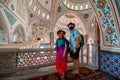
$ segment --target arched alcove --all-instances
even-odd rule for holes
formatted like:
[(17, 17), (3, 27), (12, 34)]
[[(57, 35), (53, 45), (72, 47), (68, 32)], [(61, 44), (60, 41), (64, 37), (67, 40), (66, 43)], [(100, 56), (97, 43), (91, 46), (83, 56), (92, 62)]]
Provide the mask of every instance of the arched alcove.
[(54, 41), (56, 40), (57, 36), (57, 34), (56, 34), (59, 29), (64, 30), (66, 33), (66, 38), (69, 38), (69, 30), (67, 26), (67, 24), (71, 22), (75, 23), (76, 28), (75, 26), (75, 28), (79, 30), (78, 31), (82, 34), (85, 35), (86, 33), (84, 26), (84, 25), (81, 19), (73, 13), (68, 13), (64, 14), (60, 17), (59, 18), (56, 22), (54, 29), (55, 40)]
[[(45, 43), (49, 43), (50, 38), (49, 35), (50, 35), (49, 32), (49, 27), (48, 26), (43, 20), (39, 19), (33, 19), (35, 20), (31, 21), (30, 26), (30, 30), (32, 39), (30, 40), (40, 40), (41, 42)], [(43, 41), (41, 41), (41, 40), (42, 40)]]
[[(96, 21), (96, 16), (92, 16), (88, 23), (86, 27), (87, 35), (87, 43), (89, 44), (93, 44), (96, 43), (94, 44), (98, 43), (99, 44), (100, 42), (100, 31), (97, 20)], [(99, 41), (99, 42), (98, 42), (98, 41)]]
[(29, 22), (29, 27), (30, 25), (31, 29), (35, 27), (40, 26), (40, 25), (46, 27), (48, 29), (50, 29), (47, 23), (43, 20), (39, 18), (36, 18), (34, 19)]
[(40, 41), (40, 43), (49, 43), (50, 41), (50, 37), (46, 32), (42, 31), (37, 34), (33, 35), (32, 41)]
[(22, 25), (20, 24), (16, 26), (13, 31), (12, 39), (12, 43), (21, 43), (25, 41), (26, 41), (25, 35), (25, 31)]

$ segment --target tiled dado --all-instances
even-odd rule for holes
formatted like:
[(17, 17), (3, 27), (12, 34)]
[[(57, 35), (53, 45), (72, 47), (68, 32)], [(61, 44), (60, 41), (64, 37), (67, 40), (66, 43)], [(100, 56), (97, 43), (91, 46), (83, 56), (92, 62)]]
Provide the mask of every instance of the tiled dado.
[(120, 78), (120, 53), (109, 52), (105, 51), (101, 51), (100, 54), (100, 69), (113, 75), (119, 78)]

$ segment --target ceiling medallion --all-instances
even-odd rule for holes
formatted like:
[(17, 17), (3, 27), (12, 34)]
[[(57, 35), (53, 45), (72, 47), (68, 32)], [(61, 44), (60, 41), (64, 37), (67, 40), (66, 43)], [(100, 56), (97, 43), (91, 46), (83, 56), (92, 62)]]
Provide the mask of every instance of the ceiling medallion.
[(89, 17), (89, 14), (84, 14), (84, 17), (85, 19)]
[(73, 14), (69, 13), (65, 15), (67, 18), (74, 18), (75, 16)]
[(33, 24), (33, 26), (36, 26), (36, 24)]
[(60, 5), (57, 9), (57, 12), (60, 13), (61, 11), (61, 7)]
[(30, 15), (31, 19), (33, 16), (32, 12)]

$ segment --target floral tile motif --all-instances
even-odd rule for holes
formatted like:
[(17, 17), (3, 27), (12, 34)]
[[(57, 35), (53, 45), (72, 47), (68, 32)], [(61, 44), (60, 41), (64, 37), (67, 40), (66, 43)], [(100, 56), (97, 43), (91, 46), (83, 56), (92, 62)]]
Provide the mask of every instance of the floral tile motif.
[(101, 28), (104, 35), (103, 39), (104, 37), (104, 45), (111, 46), (119, 46), (118, 31), (115, 21), (114, 15), (113, 14), (112, 9), (110, 5), (109, 0), (92, 0), (93, 4), (95, 5), (98, 17), (100, 20)]

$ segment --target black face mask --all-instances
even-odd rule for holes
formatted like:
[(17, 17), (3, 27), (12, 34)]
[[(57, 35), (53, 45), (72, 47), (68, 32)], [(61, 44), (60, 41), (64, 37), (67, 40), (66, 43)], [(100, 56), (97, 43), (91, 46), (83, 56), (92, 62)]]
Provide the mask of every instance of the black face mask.
[(69, 27), (70, 30), (73, 30), (75, 28), (73, 27)]

